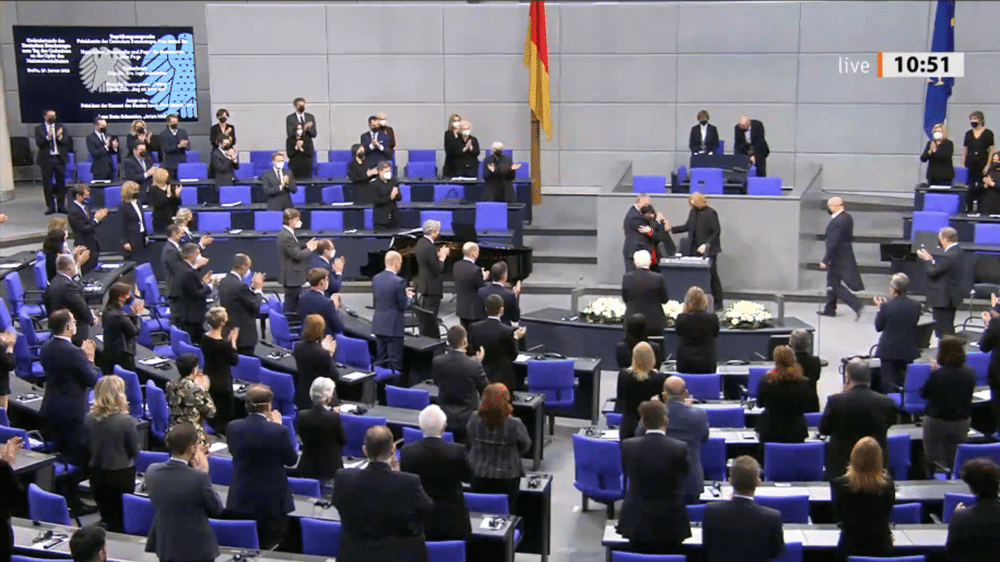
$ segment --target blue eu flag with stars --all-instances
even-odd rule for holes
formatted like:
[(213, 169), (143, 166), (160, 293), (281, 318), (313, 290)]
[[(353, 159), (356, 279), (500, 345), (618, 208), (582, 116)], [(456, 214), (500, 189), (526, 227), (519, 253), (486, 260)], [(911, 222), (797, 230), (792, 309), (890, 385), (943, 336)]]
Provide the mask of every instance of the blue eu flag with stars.
[[(936, 124), (945, 122), (947, 113), (947, 105), (948, 99), (951, 95), (954, 83), (954, 78), (946, 78), (930, 77), (927, 82), (924, 117), (924, 131), (928, 138), (932, 137), (932, 129)], [(954, 27), (955, 1), (938, 1), (933, 31), (931, 52), (954, 52)]]

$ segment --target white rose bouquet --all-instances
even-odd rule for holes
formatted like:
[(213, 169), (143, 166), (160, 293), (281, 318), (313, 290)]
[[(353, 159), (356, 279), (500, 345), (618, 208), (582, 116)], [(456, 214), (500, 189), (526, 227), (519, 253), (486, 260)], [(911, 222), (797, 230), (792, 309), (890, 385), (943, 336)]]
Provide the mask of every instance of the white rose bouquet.
[(597, 299), (586, 306), (580, 313), (580, 317), (587, 322), (593, 323), (614, 324), (623, 322), (626, 309), (626, 305), (621, 299), (610, 297), (605, 297)]
[(749, 301), (737, 301), (725, 309), (720, 315), (720, 320), (723, 326), (730, 328), (747, 329), (759, 329), (767, 326), (772, 317), (763, 304)]
[(670, 300), (662, 306), (666, 319), (666, 326), (671, 327), (675, 326), (677, 315), (683, 311), (683, 304), (674, 300)]

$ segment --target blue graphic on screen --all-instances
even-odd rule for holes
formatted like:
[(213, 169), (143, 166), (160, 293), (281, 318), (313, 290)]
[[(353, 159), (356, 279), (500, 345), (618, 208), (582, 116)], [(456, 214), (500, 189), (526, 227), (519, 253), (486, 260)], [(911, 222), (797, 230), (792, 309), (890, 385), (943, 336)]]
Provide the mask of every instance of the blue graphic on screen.
[(149, 98), (152, 106), (163, 114), (176, 113), (182, 118), (195, 118), (197, 114), (197, 96), (193, 38), (191, 34), (181, 33), (176, 38), (172, 35), (164, 35), (150, 48), (142, 62), (142, 66), (146, 68), (147, 75), (142, 83), (147, 86), (145, 93)]

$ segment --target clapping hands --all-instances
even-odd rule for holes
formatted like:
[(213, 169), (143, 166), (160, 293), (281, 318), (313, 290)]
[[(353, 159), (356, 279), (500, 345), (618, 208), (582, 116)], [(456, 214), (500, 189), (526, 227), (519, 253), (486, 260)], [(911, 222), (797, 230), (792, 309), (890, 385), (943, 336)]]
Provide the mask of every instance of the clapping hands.
[(331, 356), (335, 354), (337, 346), (336, 340), (330, 335), (326, 335), (321, 342), (322, 348), (328, 352)]

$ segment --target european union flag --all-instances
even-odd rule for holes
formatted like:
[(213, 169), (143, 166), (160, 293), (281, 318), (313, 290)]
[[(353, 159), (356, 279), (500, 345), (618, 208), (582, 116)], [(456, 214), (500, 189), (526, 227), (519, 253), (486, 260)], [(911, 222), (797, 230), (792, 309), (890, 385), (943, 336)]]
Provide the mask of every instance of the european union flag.
[[(932, 129), (936, 124), (945, 122), (947, 113), (947, 102), (952, 92), (955, 78), (933, 78), (928, 78), (924, 117), (924, 130), (929, 139), (932, 134)], [(954, 52), (954, 23), (955, 1), (938, 1), (931, 47), (931, 52)]]

